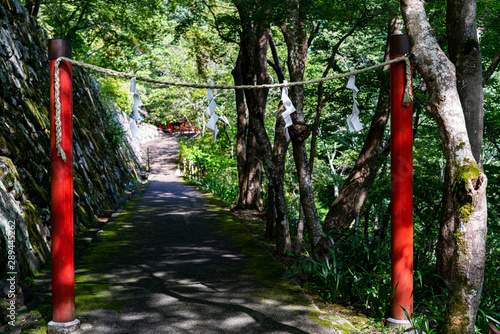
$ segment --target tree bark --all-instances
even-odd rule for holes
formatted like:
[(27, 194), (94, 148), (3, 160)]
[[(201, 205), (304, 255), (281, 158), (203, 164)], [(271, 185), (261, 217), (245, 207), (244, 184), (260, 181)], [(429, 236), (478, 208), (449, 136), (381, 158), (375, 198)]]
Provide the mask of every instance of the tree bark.
[[(279, 164), (285, 160), (274, 156), (272, 147), (265, 126), (264, 120), (269, 89), (250, 89), (244, 91), (246, 103), (249, 111), (248, 128), (249, 132), (256, 140), (258, 147), (258, 154), (263, 163), (263, 167), (269, 182), (271, 204), (268, 208), (268, 215), (272, 215), (268, 227), (276, 226), (277, 234), (277, 251), (279, 255), (291, 250), (291, 245), (287, 212), (283, 186), (283, 177), (284, 167)], [(270, 83), (270, 77), (267, 70), (267, 59), (268, 43), (270, 35), (270, 29), (262, 22), (253, 21), (251, 8), (247, 7), (243, 1), (235, 4), (238, 10), (242, 24), (241, 39), (240, 45), (242, 57), (243, 82), (248, 85), (258, 85)], [(286, 154), (286, 145), (278, 152)], [(274, 231), (268, 231), (268, 234), (274, 234)], [(275, 140), (280, 137), (277, 132)], [(282, 117), (278, 116), (278, 121)]]
[[(247, 123), (248, 113), (243, 90), (235, 90), (235, 95), (237, 114), (237, 148), (238, 194), (236, 209), (258, 209), (261, 202), (260, 188), (261, 178), (261, 166), (260, 161), (257, 156), (258, 145), (253, 135), (248, 132), (248, 125)], [(244, 85), (242, 68), (243, 56), (241, 48), (234, 68), (232, 74), (234, 79), (235, 85)]]
[(473, 333), (483, 284), (485, 261), (486, 216), (487, 218), (486, 195), (487, 179), (483, 172), (479, 169), (471, 148), (459, 95), (457, 90), (455, 68), (438, 45), (426, 15), (423, 2), (419, 0), (401, 0), (401, 9), (412, 48), (411, 57), (412, 62), (424, 79), (429, 93), (429, 109), (439, 129), (450, 180), (446, 190), (450, 195), (451, 206), (450, 210), (454, 247), (451, 269), (450, 296), (446, 308), (444, 333)]
[[(238, 193), (236, 209), (241, 209), (245, 208), (246, 194), (248, 187), (247, 183), (248, 179), (247, 175), (245, 174), (246, 170), (246, 147), (247, 125), (247, 121), (248, 113), (244, 98), (244, 92), (241, 90), (235, 90), (235, 97), (237, 116), (236, 154), (237, 160), (238, 182)], [(241, 65), (242, 61), (242, 50), (240, 49), (239, 54), (234, 69), (232, 70), (232, 74), (235, 85), (243, 85), (243, 81)]]
[(247, 187), (246, 192), (245, 204), (244, 208), (254, 210), (259, 208), (260, 202), (260, 195), (261, 173), (261, 166), (260, 161), (258, 157), (258, 145), (256, 139), (252, 133), (248, 133), (247, 137), (246, 154), (246, 169), (245, 176), (247, 179), (245, 183)]
[(477, 163), (481, 166), (481, 150), (483, 135), (483, 95), (482, 56), (477, 34), (476, 19), (476, 0), (447, 0), (446, 20), (448, 41), (449, 58), (456, 68), (457, 88), (465, 119), (470, 143), (473, 155)]
[(276, 207), (280, 207), (276, 214), (277, 240), (277, 247), (278, 253), (282, 254), (288, 251), (291, 251), (291, 240), (289, 223), (287, 211), (286, 202), (284, 195), (284, 184), (285, 165), (288, 146), (284, 129), (285, 122), (281, 114), (286, 111), (286, 109), (281, 101), (278, 108), (278, 113), (275, 126), (275, 139), (273, 147), (273, 164), (275, 169), (274, 171), (277, 175), (278, 181), (276, 185), (274, 204)]
[[(295, 86), (290, 88), (290, 98), (296, 109), (291, 115), (293, 124), (289, 129), (293, 150), (293, 154), (299, 180), (300, 198), (307, 226), (313, 254), (319, 257), (329, 256), (330, 241), (326, 238), (320, 222), (319, 215), (316, 207), (312, 182), (310, 165), (308, 164), (305, 140), (309, 135), (310, 131), (305, 123), (303, 108), (303, 101), (304, 97), (303, 86)], [(287, 20), (281, 28), (283, 34), (287, 45), (288, 53), (288, 60), (287, 64), (291, 82), (303, 81), (308, 49), (308, 38), (306, 28), (306, 18), (302, 16), (300, 11), (299, 0), (287, 0)]]
[[(476, 0), (447, 0), (447, 28), (449, 56), (456, 69), (456, 78), (457, 88), (465, 119), (469, 139), (473, 155), (481, 168), (480, 158), (483, 133), (483, 81), (481, 49), (477, 38), (476, 15)], [(446, 284), (450, 285), (452, 280), (451, 271), (452, 267), (454, 250), (454, 220), (452, 207), (454, 203), (450, 200), (451, 180), (451, 171), (447, 166), (445, 176), (441, 216), (442, 214), (437, 251), (436, 273), (443, 278)]]

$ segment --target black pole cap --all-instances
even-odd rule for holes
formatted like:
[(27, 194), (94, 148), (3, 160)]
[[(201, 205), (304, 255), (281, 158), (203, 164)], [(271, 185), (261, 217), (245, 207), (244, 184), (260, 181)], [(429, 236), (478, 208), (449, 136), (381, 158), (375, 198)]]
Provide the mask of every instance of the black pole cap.
[(401, 34), (399, 35), (394, 35), (390, 36), (390, 54), (391, 56), (401, 54), (409, 54), (410, 52), (410, 46), (407, 35)]
[(49, 39), (48, 42), (48, 59), (56, 59), (60, 57), (64, 57), (72, 59), (72, 48), (71, 41), (66, 39)]

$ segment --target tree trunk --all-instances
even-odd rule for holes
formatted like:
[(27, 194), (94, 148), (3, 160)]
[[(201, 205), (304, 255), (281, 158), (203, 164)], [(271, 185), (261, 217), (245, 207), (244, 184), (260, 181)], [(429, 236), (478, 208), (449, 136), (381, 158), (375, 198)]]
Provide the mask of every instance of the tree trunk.
[[(332, 205), (324, 221), (324, 225), (326, 229), (345, 229), (349, 227), (361, 209), (364, 202), (382, 164), (378, 161), (382, 142), (390, 113), (389, 79), (387, 74), (386, 79), (382, 81), (383, 85), (380, 90), (375, 113), (372, 119), (371, 126), (362, 149), (354, 166), (344, 184), (339, 194)], [(401, 22), (395, 18), (390, 20), (388, 27), (388, 36), (400, 33)], [(389, 41), (388, 37), (385, 51), (384, 60), (386, 61), (390, 59)]]
[(254, 210), (258, 208), (260, 203), (260, 194), (261, 172), (261, 165), (257, 155), (258, 151), (258, 147), (256, 139), (252, 133), (248, 133), (247, 137), (246, 154), (246, 169), (245, 176), (247, 179), (245, 183), (247, 187), (245, 196), (246, 196), (244, 209), (250, 209)]
[[(287, 213), (286, 202), (284, 195), (284, 180), (286, 156), (288, 147), (285, 131), (284, 130), (285, 122), (281, 114), (286, 111), (286, 110), (282, 102), (280, 102), (278, 109), (277, 117), (275, 127), (275, 139), (273, 147), (273, 163), (278, 180), (277, 189), (277, 193), (275, 192), (274, 206), (281, 206), (281, 208), (278, 212), (276, 223), (278, 231), (277, 248), (279, 253), (283, 253), (286, 251), (291, 251), (291, 240), (289, 222)], [(282, 213), (286, 213), (284, 217), (278, 215)]]
[(353, 221), (360, 210), (372, 185), (375, 180), (381, 164), (377, 161), (380, 155), (380, 150), (390, 112), (389, 103), (389, 87), (387, 79), (381, 89), (376, 111), (372, 119), (371, 126), (360, 154), (354, 165), (339, 194), (332, 205), (324, 221), (325, 229), (347, 229)]
[[(447, 0), (447, 28), (449, 56), (456, 68), (456, 84), (465, 119), (467, 131), (473, 155), (481, 167), (480, 157), (483, 134), (483, 82), (481, 50), (477, 39), (476, 16), (476, 0)], [(452, 261), (454, 250), (454, 231), (453, 204), (450, 199), (451, 181), (451, 170), (447, 166), (445, 175), (442, 214), (437, 251), (436, 273), (443, 278), (447, 285), (451, 285)], [(464, 17), (469, 18), (464, 21)]]
[[(260, 206), (261, 200), (260, 192), (261, 174), (261, 165), (257, 155), (258, 146), (254, 136), (248, 132), (248, 126), (247, 121), (248, 113), (243, 90), (235, 90), (235, 95), (237, 114), (237, 159), (238, 181), (238, 195), (236, 209), (256, 209)], [(244, 85), (242, 67), (243, 57), (241, 48), (232, 74), (234, 79), (235, 85)]]
[[(286, 156), (288, 148), (288, 143), (286, 139), (286, 135), (284, 130), (285, 122), (282, 115), (286, 110), (282, 102), (281, 102), (278, 107), (277, 117), (275, 125), (275, 135), (273, 149), (273, 164), (277, 172), (280, 179), (277, 187), (278, 193), (272, 192), (275, 197), (272, 202), (274, 206), (278, 205), (282, 208), (279, 212), (287, 213), (286, 202), (284, 195), (284, 180)], [(276, 231), (278, 253), (283, 253), (291, 249), (291, 241), (288, 215), (285, 217), (277, 217), (269, 222), (274, 230)], [(274, 42), (271, 34), (269, 34), (269, 44), (273, 57), (274, 62), (270, 62), (277, 75), (279, 83), (283, 83), (285, 78)], [(277, 225), (277, 221), (282, 223)]]
[[(241, 209), (245, 208), (246, 194), (248, 187), (247, 182), (249, 177), (245, 174), (246, 170), (246, 147), (247, 125), (247, 121), (248, 113), (244, 98), (244, 92), (241, 90), (235, 90), (235, 96), (237, 116), (236, 154), (237, 158), (238, 184), (238, 193), (236, 209)], [(241, 65), (242, 61), (242, 50), (240, 49), (239, 54), (234, 69), (232, 70), (232, 74), (235, 85), (243, 85), (243, 81)]]
[(273, 208), (275, 207), (275, 201), (274, 184), (269, 183), (268, 188), (268, 205), (266, 219), (266, 237), (270, 239), (275, 240), (277, 236), (276, 215), (276, 214)]
[(446, 164), (445, 170), (443, 190), (440, 223), (440, 228), (438, 236), (438, 242), (436, 248), (436, 274), (442, 278), (445, 284), (445, 286), (451, 289), (453, 278), (451, 275), (453, 264), (453, 258), (455, 250), (455, 240), (454, 236), (455, 226), (455, 214), (453, 210), (453, 201), (451, 191), (452, 186), (451, 182), (452, 176), (451, 168), (450, 164)]
[[(293, 86), (290, 90), (290, 98), (296, 109), (292, 116), (293, 124), (289, 129), (293, 150), (293, 154), (299, 180), (300, 198), (307, 226), (313, 254), (319, 257), (329, 256), (330, 242), (326, 237), (322, 228), (315, 202), (314, 191), (312, 185), (311, 170), (307, 160), (307, 154), (305, 144), (305, 140), (310, 135), (310, 131), (305, 123), (303, 108), (303, 104), (304, 94), (302, 86)], [(288, 61), (287, 63), (291, 82), (303, 81), (308, 49), (308, 41), (306, 29), (306, 18), (300, 12), (299, 0), (287, 0), (287, 20), (281, 28), (283, 34), (288, 48)]]
[[(256, 140), (258, 147), (258, 154), (262, 161), (265, 172), (269, 182), (270, 192), (272, 205), (268, 207), (268, 214), (273, 215), (269, 222), (271, 228), (276, 224), (277, 236), (277, 251), (280, 255), (291, 250), (291, 245), (287, 212), (283, 186), (284, 159), (274, 157), (273, 150), (265, 126), (264, 120), (269, 89), (249, 89), (244, 91), (246, 103), (249, 111), (248, 128), (249, 132)], [(240, 34), (241, 40), (240, 44), (242, 57), (243, 82), (248, 85), (258, 85), (270, 83), (270, 77), (267, 70), (267, 54), (270, 29), (259, 22), (252, 22), (251, 9), (246, 7), (243, 2), (235, 5), (239, 12), (242, 25), (242, 30)], [(275, 231), (268, 231), (269, 235)], [(282, 160), (283, 166), (279, 165)], [(286, 144), (284, 150), (286, 155)], [(280, 138), (277, 133), (276, 138)]]
[(304, 211), (302, 207), (303, 206), (300, 206), (299, 213), (299, 218), (297, 224), (297, 230), (295, 243), (294, 252), (295, 255), (299, 255), (302, 251), (303, 247), (302, 242), (303, 244), (304, 230)]
[(457, 88), (465, 118), (468, 135), (473, 155), (477, 163), (481, 166), (481, 150), (483, 135), (483, 92), (482, 57), (481, 50), (478, 39), (476, 23), (476, 0), (447, 0), (446, 20), (448, 41), (449, 58), (456, 68), (456, 76)]
[(412, 48), (411, 60), (424, 79), (428, 89), (430, 112), (437, 124), (440, 132), (444, 154), (447, 161), (447, 169), (451, 179), (444, 193), (450, 194), (450, 227), (453, 232), (454, 251), (451, 261), (451, 284), (450, 297), (446, 307), (444, 332), (452, 334), (473, 333), (483, 284), (485, 261), (486, 217), (487, 219), (486, 194), (487, 179), (483, 172), (479, 169), (471, 148), (459, 95), (457, 90), (455, 68), (440, 48), (434, 36), (426, 15), (423, 2), (419, 0), (401, 0), (401, 8)]

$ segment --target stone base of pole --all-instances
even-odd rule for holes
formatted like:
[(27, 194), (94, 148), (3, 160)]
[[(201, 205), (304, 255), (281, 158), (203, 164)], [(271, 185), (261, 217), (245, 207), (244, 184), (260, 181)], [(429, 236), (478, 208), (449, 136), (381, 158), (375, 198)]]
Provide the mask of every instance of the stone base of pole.
[(50, 334), (63, 334), (76, 333), (80, 328), (80, 322), (78, 319), (73, 320), (73, 321), (64, 323), (51, 321), (48, 324), (48, 329), (47, 333)]
[(387, 320), (387, 324), (389, 328), (394, 329), (408, 329), (412, 327), (411, 323), (407, 320), (399, 320), (391, 318), (388, 318)]

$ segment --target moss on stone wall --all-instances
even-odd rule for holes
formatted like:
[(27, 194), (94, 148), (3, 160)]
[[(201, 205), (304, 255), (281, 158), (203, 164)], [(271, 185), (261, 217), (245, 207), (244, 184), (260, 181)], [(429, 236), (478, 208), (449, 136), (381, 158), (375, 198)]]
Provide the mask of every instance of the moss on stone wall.
[[(23, 276), (29, 275), (50, 258), (50, 133), (49, 110), (49, 64), (46, 53), (47, 45), (46, 36), (18, 0), (0, 0), (0, 82), (2, 86), (0, 93), (0, 270), (0, 278), (5, 275), (5, 228), (9, 220), (15, 220), (18, 246), (19, 273)], [(139, 166), (127, 144), (115, 145), (109, 142), (110, 135), (103, 120), (112, 113), (101, 100), (96, 82), (79, 68), (73, 67), (74, 152), (75, 228), (79, 229), (93, 222), (95, 216), (113, 204), (133, 179), (137, 178)]]

